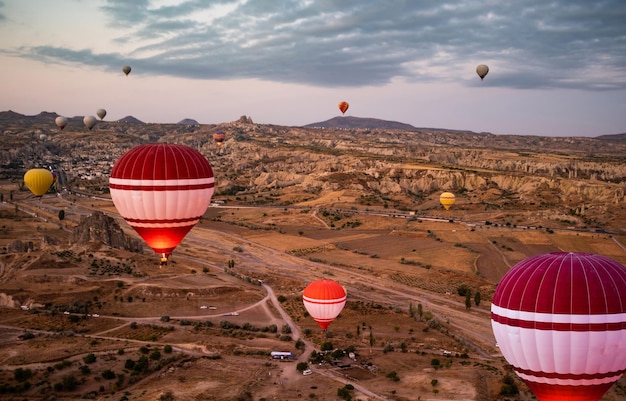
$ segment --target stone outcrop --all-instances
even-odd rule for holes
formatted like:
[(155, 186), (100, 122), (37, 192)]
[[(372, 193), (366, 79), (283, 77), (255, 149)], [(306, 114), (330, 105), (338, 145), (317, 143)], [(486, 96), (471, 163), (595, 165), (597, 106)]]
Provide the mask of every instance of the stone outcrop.
[(95, 212), (90, 216), (84, 218), (73, 231), (71, 237), (71, 243), (82, 245), (92, 242), (99, 242), (107, 246), (139, 253), (143, 252), (143, 246), (141, 242), (125, 235), (118, 223), (112, 218), (100, 212)]

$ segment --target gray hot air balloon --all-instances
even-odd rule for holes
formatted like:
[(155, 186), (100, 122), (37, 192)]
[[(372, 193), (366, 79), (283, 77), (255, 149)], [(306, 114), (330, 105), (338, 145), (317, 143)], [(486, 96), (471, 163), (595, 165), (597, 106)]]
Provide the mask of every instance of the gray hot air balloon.
[(67, 118), (62, 116), (58, 116), (55, 120), (55, 123), (62, 131), (65, 126), (66, 126), (68, 122)]
[(481, 64), (476, 67), (476, 72), (482, 80), (483, 80), (486, 75), (487, 75), (489, 71), (489, 67), (487, 65)]
[(102, 120), (103, 120), (107, 113), (105, 109), (98, 109), (96, 112), (97, 116)]
[(127, 65), (126, 65), (122, 67), (122, 71), (124, 72), (126, 76), (131, 72), (131, 67)]
[(95, 126), (96, 122), (97, 121), (95, 117), (91, 115), (90, 115), (83, 117), (83, 122), (86, 127), (90, 130)]

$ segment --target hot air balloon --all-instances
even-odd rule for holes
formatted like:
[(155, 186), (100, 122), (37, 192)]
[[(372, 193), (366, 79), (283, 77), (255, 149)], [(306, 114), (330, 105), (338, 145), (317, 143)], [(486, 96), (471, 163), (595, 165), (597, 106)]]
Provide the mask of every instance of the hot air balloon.
[(576, 401), (588, 400), (597, 401), (626, 370), (626, 268), (614, 260), (595, 254), (569, 252), (556, 252), (531, 257), (518, 263), (506, 273), (498, 285), (492, 301), (491, 312), (492, 329), (502, 354), (517, 374), (541, 401), (571, 400)]
[(455, 202), (455, 196), (453, 193), (449, 192), (445, 192), (440, 195), (440, 202), (446, 210), (450, 210), (449, 209)]
[(488, 66), (484, 64), (481, 64), (476, 67), (476, 72), (481, 79), (481, 81), (482, 81), (489, 71), (489, 67)]
[(131, 71), (131, 67), (127, 65), (126, 65), (122, 67), (122, 70), (127, 77)]
[(96, 112), (97, 116), (102, 120), (103, 120), (107, 113), (105, 109), (98, 109)]
[(223, 143), (225, 139), (225, 133), (221, 131), (213, 134), (213, 138), (215, 142), (218, 146), (221, 146)]
[(341, 285), (334, 281), (330, 280), (319, 280), (311, 282), (304, 290), (303, 295), (303, 302), (305, 307), (308, 312), (322, 329), (326, 330), (328, 326), (339, 314), (345, 305), (347, 295), (345, 290)]
[(161, 263), (165, 264), (170, 254), (200, 219), (208, 207), (214, 191), (214, 178), (211, 166), (204, 156), (192, 148), (177, 144), (154, 143), (137, 146), (124, 153), (116, 162), (111, 172), (109, 183), (111, 197), (119, 213), (156, 253), (161, 254)]
[(338, 105), (339, 108), (343, 115), (348, 110), (349, 106), (349, 104), (345, 101), (341, 101)]
[(55, 118), (55, 124), (62, 130), (64, 129), (68, 122), (67, 118), (62, 116), (59, 116)]
[(83, 117), (83, 122), (86, 127), (90, 130), (95, 126), (96, 122), (97, 121), (95, 117), (91, 115), (90, 115)]
[(48, 190), (52, 184), (54, 179), (52, 174), (49, 170), (41, 168), (35, 168), (27, 171), (24, 176), (24, 182), (28, 189), (36, 196), (40, 197), (44, 195)]

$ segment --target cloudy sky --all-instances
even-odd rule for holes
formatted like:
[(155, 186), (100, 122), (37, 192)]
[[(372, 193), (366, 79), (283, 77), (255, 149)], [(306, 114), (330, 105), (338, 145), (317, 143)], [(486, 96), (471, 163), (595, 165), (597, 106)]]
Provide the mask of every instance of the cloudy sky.
[[(436, 127), (521, 135), (592, 136), (626, 132), (626, 0), (451, 0), (131, 0), (0, 0), (0, 109), (31, 115), (47, 110), (68, 116), (94, 114), (97, 108), (106, 108), (108, 121), (132, 115), (146, 122), (175, 122), (189, 117), (206, 124), (233, 121), (244, 115), (251, 116), (255, 122), (284, 125), (302, 125), (342, 115), (336, 106), (341, 99), (351, 103), (346, 115), (400, 121), (419, 127)], [(487, 64), (491, 70), (483, 82), (475, 73), (477, 64)], [(120, 68), (129, 64), (133, 71), (126, 77)]]

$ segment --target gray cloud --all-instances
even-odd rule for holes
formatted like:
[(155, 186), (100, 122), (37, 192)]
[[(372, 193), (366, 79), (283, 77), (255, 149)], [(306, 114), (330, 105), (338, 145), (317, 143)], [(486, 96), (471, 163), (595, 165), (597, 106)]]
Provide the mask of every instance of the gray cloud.
[[(626, 89), (626, 3), (622, 0), (591, 2), (584, 0), (473, 1), (469, 0), (450, 1), (372, 0), (317, 1), (229, 0), (216, 1), (188, 0), (176, 6), (152, 8), (149, 1), (109, 0), (102, 8), (112, 26), (126, 28), (127, 34), (116, 40), (136, 45), (132, 54), (94, 54), (89, 50), (75, 50), (46, 46), (22, 49), (21, 54), (27, 57), (102, 66), (117, 66), (128, 62), (136, 73), (159, 74), (201, 79), (257, 78), (268, 80), (326, 86), (382, 85), (397, 77), (411, 81), (468, 81), (468, 68), (484, 62), (490, 65), (490, 73), (482, 85), (521, 88), (574, 88), (596, 90)], [(211, 8), (228, 10), (218, 17), (209, 21), (206, 11)]]

